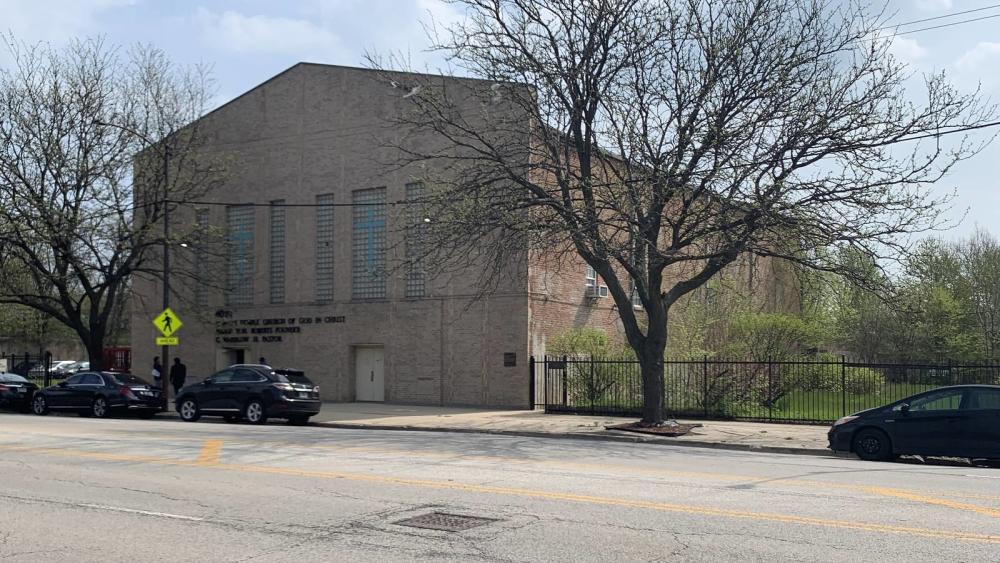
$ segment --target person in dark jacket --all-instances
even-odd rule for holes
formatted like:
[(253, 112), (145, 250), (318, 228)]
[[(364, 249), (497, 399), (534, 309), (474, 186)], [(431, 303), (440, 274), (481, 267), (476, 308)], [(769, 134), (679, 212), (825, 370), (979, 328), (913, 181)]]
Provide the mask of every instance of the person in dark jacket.
[(176, 395), (183, 386), (184, 386), (186, 378), (186, 366), (182, 363), (180, 358), (178, 357), (174, 359), (174, 364), (171, 368), (170, 373), (170, 379)]

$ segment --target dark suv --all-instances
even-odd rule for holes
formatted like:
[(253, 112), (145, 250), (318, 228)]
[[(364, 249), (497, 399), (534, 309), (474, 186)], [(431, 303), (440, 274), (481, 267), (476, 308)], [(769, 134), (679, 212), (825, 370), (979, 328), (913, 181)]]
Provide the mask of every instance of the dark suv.
[(283, 418), (296, 425), (306, 424), (309, 418), (320, 411), (321, 405), (319, 390), (301, 371), (290, 369), (274, 369), (268, 366), (252, 364), (240, 364), (228, 367), (198, 383), (185, 386), (178, 393), (175, 406), (182, 419), (189, 422), (197, 421), (203, 415), (223, 416), (229, 423), (244, 420), (253, 424), (263, 424), (270, 418)]

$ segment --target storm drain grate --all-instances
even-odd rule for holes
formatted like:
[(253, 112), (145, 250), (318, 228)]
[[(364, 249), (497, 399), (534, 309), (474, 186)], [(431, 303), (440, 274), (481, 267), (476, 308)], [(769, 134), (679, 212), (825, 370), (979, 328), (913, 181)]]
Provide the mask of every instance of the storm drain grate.
[(462, 531), (481, 526), (497, 521), (497, 519), (437, 512), (430, 513), (409, 518), (395, 522), (396, 525), (418, 528), (454, 532)]

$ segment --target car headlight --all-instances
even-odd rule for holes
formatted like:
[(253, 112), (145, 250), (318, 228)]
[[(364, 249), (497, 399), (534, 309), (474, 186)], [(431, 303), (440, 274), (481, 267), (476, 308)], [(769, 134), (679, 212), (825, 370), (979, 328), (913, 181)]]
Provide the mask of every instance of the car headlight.
[(851, 422), (859, 418), (858, 416), (854, 415), (848, 415), (850, 416), (845, 416), (841, 418), (834, 422), (833, 426), (835, 427), (841, 425)]

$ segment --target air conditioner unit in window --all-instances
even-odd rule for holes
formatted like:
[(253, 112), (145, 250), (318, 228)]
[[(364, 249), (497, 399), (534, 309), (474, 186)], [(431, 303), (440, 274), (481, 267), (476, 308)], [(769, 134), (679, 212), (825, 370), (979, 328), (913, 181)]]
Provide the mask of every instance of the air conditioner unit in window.
[(586, 296), (590, 298), (605, 298), (609, 295), (607, 286), (596, 286), (587, 284), (586, 289)]

